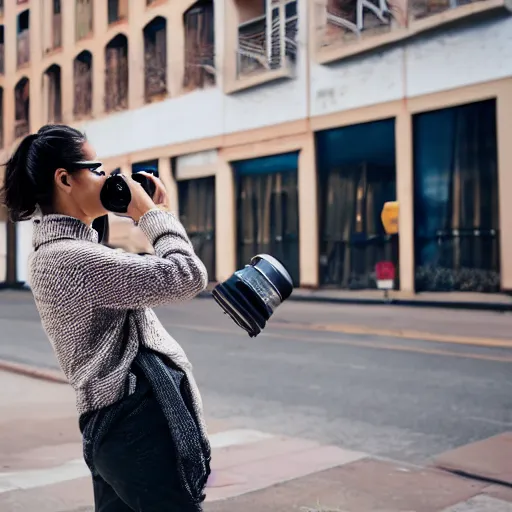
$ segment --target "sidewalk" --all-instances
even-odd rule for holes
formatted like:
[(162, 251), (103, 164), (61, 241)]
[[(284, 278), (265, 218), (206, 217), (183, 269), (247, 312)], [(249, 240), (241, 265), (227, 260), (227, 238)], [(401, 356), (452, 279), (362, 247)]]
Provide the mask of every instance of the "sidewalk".
[[(213, 471), (207, 492), (206, 512), (374, 512), (512, 512), (512, 488), (457, 476), (433, 467), (420, 468), (393, 461), (379, 460), (368, 454), (356, 452), (335, 446), (323, 446), (314, 441), (273, 435), (268, 432), (240, 429), (229, 421), (208, 421), (213, 451)], [(77, 424), (73, 393), (67, 385), (33, 379), (10, 373), (0, 373), (0, 386), (9, 392), (0, 394), (0, 512), (92, 512), (92, 494), (89, 475), (82, 458), (80, 437)], [(506, 479), (512, 462), (512, 449), (507, 435), (479, 443), (477, 453), (501, 453), (501, 476), (488, 464), (496, 458), (488, 455), (484, 465), (486, 473)], [(469, 461), (476, 461), (474, 448), (471, 444), (466, 451), (460, 449), (439, 457), (440, 462), (455, 469)]]
[[(463, 292), (424, 292), (415, 294), (393, 290), (389, 291), (387, 298), (383, 290), (352, 290), (295, 288), (289, 300), (296, 301), (342, 304), (373, 305), (393, 305), (413, 307), (424, 307), (492, 311), (512, 311), (512, 295)], [(206, 291), (201, 294), (201, 298), (211, 298), (211, 291), (217, 283), (210, 283)]]

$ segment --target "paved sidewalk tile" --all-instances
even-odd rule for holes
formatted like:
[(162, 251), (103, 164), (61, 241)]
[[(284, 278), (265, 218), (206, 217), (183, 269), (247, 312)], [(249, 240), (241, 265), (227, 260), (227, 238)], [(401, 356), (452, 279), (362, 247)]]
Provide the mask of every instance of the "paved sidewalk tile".
[(302, 477), (316, 472), (350, 463), (365, 458), (366, 454), (351, 451), (332, 446), (323, 446), (303, 440), (282, 438), (273, 442), (261, 442), (249, 447), (235, 447), (214, 451), (212, 461), (213, 468), (218, 470), (218, 474), (222, 478), (223, 468), (228, 468), (228, 473), (240, 479), (239, 483), (229, 486), (215, 487), (207, 491), (207, 501), (222, 500), (269, 487), (279, 483)]
[(439, 455), (434, 458), (434, 463), (437, 467), (454, 471), (462, 472), (469, 475), (490, 479), (512, 485), (512, 432), (508, 432), (454, 449)]
[(489, 496), (494, 497), (501, 500), (511, 502), (512, 504), (512, 488), (499, 485), (492, 485), (485, 488), (484, 493)]
[(43, 487), (28, 490), (16, 491), (0, 494), (0, 511), (5, 512), (68, 512), (80, 510), (84, 512), (93, 511), (93, 498), (91, 481), (90, 477), (87, 477)]
[(463, 503), (460, 503), (446, 509), (441, 512), (512, 512), (512, 503), (487, 496), (481, 495), (470, 499)]
[(467, 500), (481, 492), (485, 485), (432, 469), (420, 469), (407, 467), (392, 463), (366, 459), (340, 467), (317, 473), (255, 492), (230, 499), (207, 503), (205, 508), (206, 512), (337, 512), (438, 512), (448, 507)]

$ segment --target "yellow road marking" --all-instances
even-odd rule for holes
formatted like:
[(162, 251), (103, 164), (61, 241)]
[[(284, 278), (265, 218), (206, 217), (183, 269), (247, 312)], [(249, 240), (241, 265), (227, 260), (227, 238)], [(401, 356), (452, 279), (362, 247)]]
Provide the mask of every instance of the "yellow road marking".
[[(500, 355), (483, 354), (467, 352), (459, 352), (440, 349), (419, 347), (419, 346), (382, 343), (376, 343), (358, 339), (324, 338), (298, 337), (292, 334), (281, 334), (267, 331), (260, 334), (260, 337), (267, 337), (307, 342), (320, 343), (327, 343), (348, 346), (416, 353), (430, 355), (437, 355), (507, 363), (512, 363), (512, 356)], [(189, 330), (202, 332), (228, 334), (246, 338), (248, 343), (257, 343), (258, 340), (249, 339), (248, 335), (241, 329), (234, 330), (223, 328), (178, 324), (174, 324), (174, 327)]]
[(441, 343), (500, 348), (512, 348), (512, 340), (493, 338), (486, 338), (439, 334), (428, 332), (423, 332), (411, 330), (393, 329), (380, 329), (357, 325), (343, 324), (313, 324), (287, 323), (276, 321), (271, 325), (280, 329), (328, 332), (361, 335), (368, 335), (427, 341)]

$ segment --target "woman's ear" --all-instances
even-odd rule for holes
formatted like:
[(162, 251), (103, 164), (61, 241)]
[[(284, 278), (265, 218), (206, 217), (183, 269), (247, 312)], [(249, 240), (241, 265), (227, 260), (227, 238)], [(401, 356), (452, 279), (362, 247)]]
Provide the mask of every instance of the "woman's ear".
[(60, 189), (66, 192), (69, 192), (71, 186), (69, 180), (69, 175), (65, 169), (61, 168), (60, 168), (56, 170), (55, 175), (55, 185)]

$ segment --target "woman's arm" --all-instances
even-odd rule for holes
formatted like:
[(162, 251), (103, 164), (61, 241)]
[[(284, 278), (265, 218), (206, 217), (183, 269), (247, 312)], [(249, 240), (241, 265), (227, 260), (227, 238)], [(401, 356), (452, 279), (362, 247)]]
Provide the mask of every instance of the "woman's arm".
[(139, 227), (145, 233), (155, 250), (155, 255), (141, 256), (117, 251), (101, 246), (94, 246), (94, 254), (83, 255), (81, 266), (86, 269), (86, 277), (93, 290), (91, 301), (98, 307), (118, 309), (139, 309), (192, 299), (208, 285), (207, 269), (195, 253), (183, 226), (173, 214), (157, 210), (151, 210), (140, 218)]

